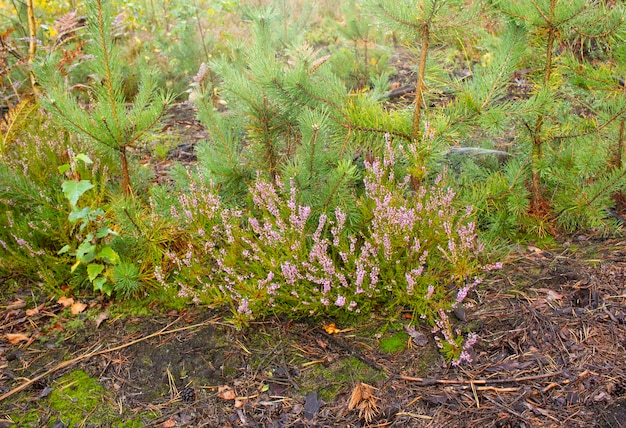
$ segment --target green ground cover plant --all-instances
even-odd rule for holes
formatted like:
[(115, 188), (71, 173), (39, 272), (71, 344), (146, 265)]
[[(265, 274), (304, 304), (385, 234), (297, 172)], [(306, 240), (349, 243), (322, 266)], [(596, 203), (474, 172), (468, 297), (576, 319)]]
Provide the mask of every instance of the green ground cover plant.
[[(279, 2), (153, 2), (136, 4), (91, 0), (84, 11), (86, 18), (67, 14), (44, 35), (36, 67), (12, 55), (23, 47), (10, 30), (1, 32), (2, 98), (8, 106), (0, 150), (0, 245), (7, 255), (0, 260), (1, 274), (35, 279), (53, 293), (69, 283), (74, 292), (103, 292), (115, 299), (134, 297), (230, 308), (232, 322), (240, 326), (265, 316), (357, 318), (373, 313), (393, 314), (402, 309), (430, 325), (446, 358), (456, 364), (469, 360), (475, 334), (456, 330), (450, 314), (464, 305), (487, 272), (501, 267), (486, 248), (582, 230), (614, 231), (619, 225), (608, 214), (623, 197), (626, 172), (624, 162), (624, 60), (622, 7), (587, 1), (469, 2), (450, 0), (414, 0), (409, 2), (351, 1), (337, 35), (324, 46), (310, 24), (332, 16), (328, 4), (321, 19), (310, 4)], [(145, 149), (162, 158), (164, 150), (149, 146), (169, 103), (187, 88), (209, 137), (196, 147), (198, 163), (172, 167), (167, 184), (155, 184), (151, 165), (138, 162)], [(410, 56), (415, 97), (408, 103), (393, 104), (386, 100), (392, 77), (389, 60), (399, 46)], [(209, 24), (236, 22), (238, 28), (218, 39)], [(39, 86), (27, 101), (25, 81), (33, 72)], [(135, 12), (132, 17), (117, 14), (116, 7)], [(41, 19), (54, 14), (39, 9)]]

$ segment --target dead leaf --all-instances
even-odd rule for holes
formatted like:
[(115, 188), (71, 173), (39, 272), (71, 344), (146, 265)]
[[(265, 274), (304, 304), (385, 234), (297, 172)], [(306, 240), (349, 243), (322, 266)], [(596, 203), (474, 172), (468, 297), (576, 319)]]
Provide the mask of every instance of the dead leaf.
[(8, 333), (7, 332), (6, 337), (10, 344), (16, 344), (24, 341), (28, 341), (29, 339), (28, 335), (20, 333), (12, 334), (13, 333)]
[(351, 394), (348, 406), (349, 410), (359, 409), (359, 418), (363, 418), (369, 424), (375, 416), (379, 413), (380, 408), (378, 404), (379, 398), (374, 395), (375, 388), (372, 386), (358, 381)]
[(171, 418), (164, 422), (163, 421), (162, 427), (165, 428), (171, 428), (176, 427), (177, 423), (176, 422), (173, 418)]
[(443, 394), (434, 394), (428, 396), (424, 398), (424, 400), (432, 404), (442, 404), (447, 403), (448, 399), (447, 395)]
[(315, 339), (315, 340), (319, 347), (325, 350), (328, 346), (328, 344), (322, 340), (320, 339)]
[(74, 299), (63, 296), (58, 299), (57, 303), (61, 304), (63, 307), (67, 307), (72, 305), (73, 303), (74, 305)]
[(313, 391), (308, 393), (305, 398), (305, 402), (303, 407), (305, 419), (310, 420), (316, 415), (320, 408), (322, 404), (322, 400), (318, 398), (317, 391)]
[(25, 312), (28, 317), (31, 317), (38, 314), (39, 313), (39, 309), (40, 308), (36, 307), (32, 309), (27, 309)]
[(50, 327), (51, 332), (52, 331), (56, 331), (59, 332), (64, 330), (64, 329), (61, 323), (57, 323)]
[(17, 300), (7, 305), (6, 310), (10, 311), (12, 310), (21, 309), (25, 307), (26, 306), (26, 302), (24, 300), (20, 299)]
[(54, 388), (48, 387), (46, 387), (37, 395), (36, 400), (38, 400), (47, 397), (53, 390), (54, 392)]
[(405, 330), (411, 337), (414, 345), (422, 347), (426, 345), (428, 341), (427, 337), (422, 333), (417, 331), (413, 326), (405, 326)]
[(236, 396), (235, 392), (229, 385), (218, 386), (218, 392), (217, 397), (226, 400), (235, 400)]
[(110, 315), (109, 316), (108, 312), (101, 312), (98, 316), (95, 321), (96, 327), (97, 329), (105, 320), (109, 319)]
[(76, 302), (72, 304), (70, 309), (72, 314), (75, 315), (76, 315), (84, 311), (87, 307), (87, 305), (81, 302)]

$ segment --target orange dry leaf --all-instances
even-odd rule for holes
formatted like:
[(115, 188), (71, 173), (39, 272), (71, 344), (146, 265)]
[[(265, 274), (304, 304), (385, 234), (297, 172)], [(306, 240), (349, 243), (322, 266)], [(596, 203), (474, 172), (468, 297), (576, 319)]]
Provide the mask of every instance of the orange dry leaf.
[(71, 313), (75, 315), (76, 315), (84, 311), (87, 307), (87, 305), (81, 302), (76, 302), (71, 305)]
[(39, 309), (40, 308), (36, 307), (32, 309), (28, 309), (25, 311), (26, 315), (30, 317), (38, 314), (39, 313)]
[(217, 396), (222, 399), (227, 400), (235, 400), (236, 396), (235, 392), (229, 385), (218, 386), (218, 392)]
[(14, 334), (9, 333), (5, 335), (10, 344), (16, 344), (23, 341), (28, 341), (29, 337), (25, 334), (20, 333)]
[(331, 323), (323, 325), (324, 330), (329, 334), (336, 334), (341, 332), (341, 330), (336, 327), (335, 323)]
[(74, 305), (74, 299), (63, 296), (59, 298), (57, 302), (63, 306), (63, 307), (67, 307), (72, 305), (73, 303)]

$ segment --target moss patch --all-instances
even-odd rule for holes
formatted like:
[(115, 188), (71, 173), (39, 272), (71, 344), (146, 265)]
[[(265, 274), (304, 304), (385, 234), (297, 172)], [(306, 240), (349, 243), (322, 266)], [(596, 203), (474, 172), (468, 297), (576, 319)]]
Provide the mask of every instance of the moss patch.
[(399, 331), (389, 336), (383, 337), (380, 341), (380, 347), (383, 352), (390, 353), (394, 353), (402, 351), (407, 348), (409, 339), (409, 335), (403, 331)]
[(80, 424), (86, 421), (101, 421), (110, 420), (113, 415), (113, 412), (108, 403), (104, 401), (104, 397), (105, 393), (103, 388), (95, 379), (91, 377), (83, 370), (76, 370), (65, 375), (56, 382), (55, 389), (50, 395), (49, 401), (50, 407), (53, 411), (57, 412), (60, 419), (65, 423), (71, 425)]

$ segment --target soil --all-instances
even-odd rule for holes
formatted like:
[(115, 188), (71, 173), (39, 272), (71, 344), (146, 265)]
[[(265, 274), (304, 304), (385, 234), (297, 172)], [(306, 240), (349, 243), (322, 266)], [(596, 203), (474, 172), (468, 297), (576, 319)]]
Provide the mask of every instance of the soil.
[[(489, 277), (473, 297), (474, 306), (467, 309), (457, 327), (478, 333), (480, 340), (474, 348), (473, 363), (455, 367), (445, 364), (427, 327), (417, 324), (417, 333), (408, 327), (410, 320), (399, 314), (393, 323), (374, 317), (356, 326), (329, 326), (330, 320), (293, 321), (272, 318), (239, 331), (223, 320), (222, 314), (197, 307), (165, 314), (143, 307), (144, 316), (114, 316), (114, 307), (101, 300), (85, 301), (89, 309), (75, 316), (61, 304), (36, 297), (32, 289), (25, 288), (3, 295), (0, 332), (0, 426), (49, 427), (92, 426), (219, 427), (602, 427), (626, 427), (626, 240), (605, 240), (579, 236), (551, 251), (530, 247), (521, 249), (508, 259), (505, 268)], [(87, 373), (102, 389), (90, 389), (91, 401), (70, 391), (80, 387), (75, 373)], [(28, 339), (10, 345), (7, 334), (24, 334)], [(58, 404), (64, 397), (74, 405), (66, 408)]]

